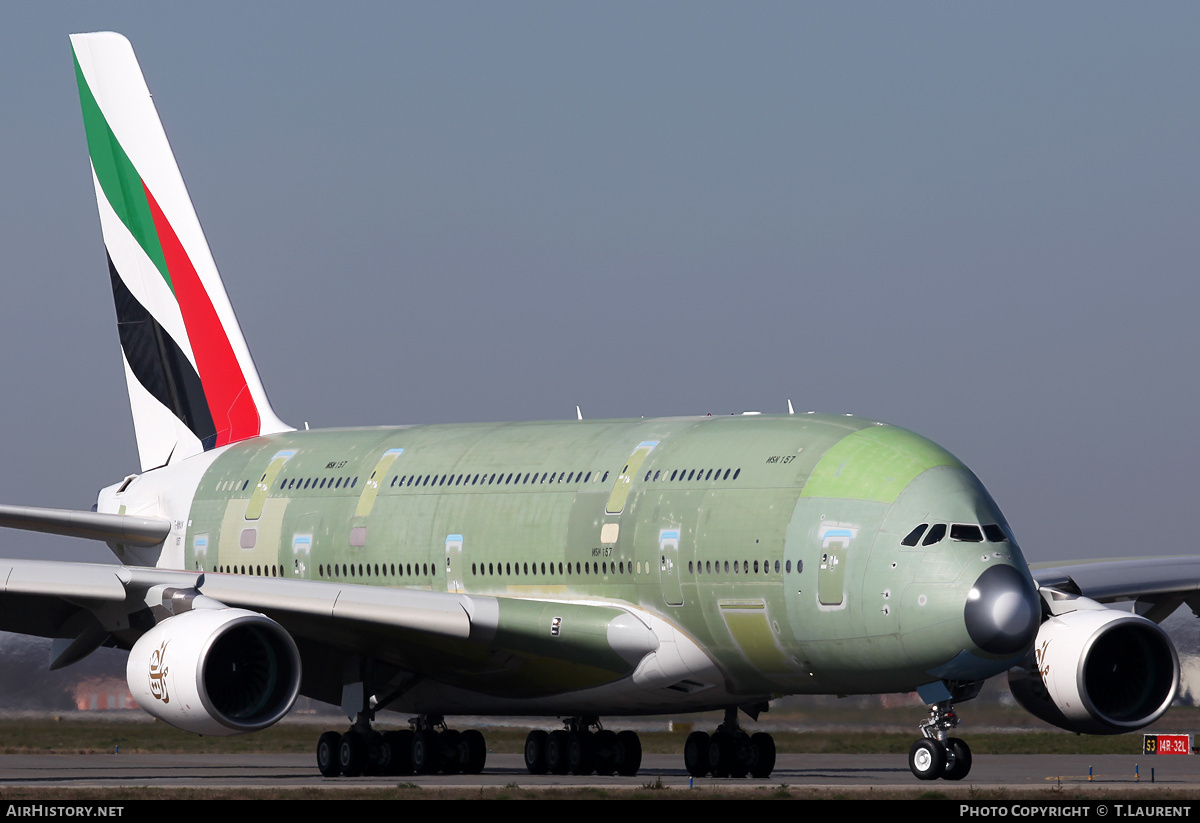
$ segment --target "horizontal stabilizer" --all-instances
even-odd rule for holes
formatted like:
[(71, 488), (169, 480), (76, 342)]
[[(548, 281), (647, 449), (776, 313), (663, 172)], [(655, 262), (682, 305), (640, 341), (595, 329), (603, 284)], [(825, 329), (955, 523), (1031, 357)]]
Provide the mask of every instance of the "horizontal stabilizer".
[(165, 540), (171, 529), (171, 521), (163, 518), (20, 506), (0, 505), (0, 527), (13, 528), (142, 547), (156, 546)]

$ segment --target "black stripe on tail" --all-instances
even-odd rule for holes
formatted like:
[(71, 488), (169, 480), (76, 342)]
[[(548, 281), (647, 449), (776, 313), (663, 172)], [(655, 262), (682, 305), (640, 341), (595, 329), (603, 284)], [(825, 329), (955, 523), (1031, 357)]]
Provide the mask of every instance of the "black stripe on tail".
[(175, 414), (200, 440), (205, 450), (212, 449), (216, 441), (216, 431), (200, 377), (180, 347), (129, 290), (118, 273), (110, 255), (108, 261), (122, 349), (133, 373), (139, 382), (147, 391)]

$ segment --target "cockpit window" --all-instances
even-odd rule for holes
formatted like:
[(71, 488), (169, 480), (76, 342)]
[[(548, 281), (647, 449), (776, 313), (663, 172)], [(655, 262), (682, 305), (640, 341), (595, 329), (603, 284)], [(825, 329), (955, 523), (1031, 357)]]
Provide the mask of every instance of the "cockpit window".
[(921, 524), (912, 530), (900, 543), (904, 546), (913, 547), (917, 545), (920, 538), (923, 533), (928, 526), (928, 524)]
[(985, 534), (989, 542), (1007, 542), (1008, 538), (1002, 528), (996, 524), (987, 524), (982, 527)]
[(946, 524), (934, 524), (929, 530), (922, 542), (922, 546), (927, 546), (932, 545), (940, 541), (945, 537), (946, 531)]
[(960, 542), (983, 542), (983, 535), (981, 529), (978, 525), (953, 524), (950, 533), (951, 539)]

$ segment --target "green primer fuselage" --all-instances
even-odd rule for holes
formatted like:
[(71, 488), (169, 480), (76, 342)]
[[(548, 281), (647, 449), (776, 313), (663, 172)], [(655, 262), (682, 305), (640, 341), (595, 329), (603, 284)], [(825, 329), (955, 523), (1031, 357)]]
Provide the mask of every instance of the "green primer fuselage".
[[(809, 414), (423, 426), (293, 432), (257, 438), (226, 447), (204, 474), (191, 507), (183, 559), (188, 569), (484, 595), (500, 598), (502, 620), (549, 620), (571, 604), (627, 606), (660, 617), (703, 649), (722, 673), (727, 694), (766, 697), (790, 693), (873, 693), (907, 691), (934, 681), (979, 679), (1004, 670), (1012, 661), (978, 650), (964, 627), (963, 608), (974, 581), (990, 565), (1012, 565), (1027, 579), (1027, 566), (1011, 537), (1001, 542), (941, 542), (905, 547), (900, 542), (920, 523), (998, 524), (1010, 534), (999, 510), (974, 475), (944, 448), (902, 429), (854, 417)], [(577, 665), (526, 666), (521, 673), (482, 678), (469, 653), (411, 637), (411, 644), (449, 685), (516, 698), (598, 685), (628, 672), (600, 639)], [(548, 601), (554, 608), (532, 614), (529, 601)], [(390, 659), (403, 666), (403, 650)]]

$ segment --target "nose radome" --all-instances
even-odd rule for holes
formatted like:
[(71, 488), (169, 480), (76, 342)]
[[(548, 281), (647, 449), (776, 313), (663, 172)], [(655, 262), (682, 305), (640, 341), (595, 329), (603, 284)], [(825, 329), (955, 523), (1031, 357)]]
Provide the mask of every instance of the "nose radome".
[(1012, 566), (996, 564), (981, 574), (968, 594), (964, 614), (967, 631), (973, 642), (983, 651), (999, 655), (1015, 654), (1024, 651), (1033, 643), (1040, 621), (1040, 605), (1037, 593), (1029, 581)]

